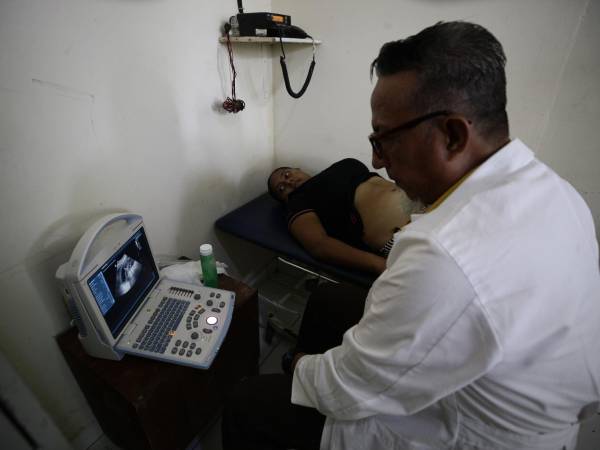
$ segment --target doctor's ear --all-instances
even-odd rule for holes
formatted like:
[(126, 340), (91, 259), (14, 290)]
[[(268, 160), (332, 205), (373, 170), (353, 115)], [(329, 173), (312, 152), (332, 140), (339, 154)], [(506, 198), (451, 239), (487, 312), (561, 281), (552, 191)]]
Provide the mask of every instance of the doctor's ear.
[(444, 126), (446, 134), (446, 148), (450, 154), (455, 154), (462, 152), (466, 147), (472, 132), (472, 122), (464, 117), (459, 115), (451, 115), (446, 118), (444, 122)]

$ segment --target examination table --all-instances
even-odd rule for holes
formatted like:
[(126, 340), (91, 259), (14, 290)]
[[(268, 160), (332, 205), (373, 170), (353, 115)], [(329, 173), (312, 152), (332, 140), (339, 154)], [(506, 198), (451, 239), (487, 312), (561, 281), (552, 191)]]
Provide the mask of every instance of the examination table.
[(344, 281), (369, 288), (377, 277), (370, 273), (347, 269), (322, 262), (315, 259), (298, 243), (288, 231), (285, 216), (284, 206), (272, 198), (267, 192), (261, 195), (218, 219), (215, 224), (216, 228), (220, 230), (275, 252), (285, 262), (296, 264), (302, 268), (330, 278), (336, 281)]

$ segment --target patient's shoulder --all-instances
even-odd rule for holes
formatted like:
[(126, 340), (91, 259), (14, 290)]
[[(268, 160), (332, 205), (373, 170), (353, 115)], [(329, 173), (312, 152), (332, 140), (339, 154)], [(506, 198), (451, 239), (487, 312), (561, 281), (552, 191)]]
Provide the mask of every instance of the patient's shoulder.
[(353, 167), (359, 167), (368, 170), (367, 166), (365, 164), (358, 160), (354, 158), (345, 158), (333, 164), (335, 165)]
[(331, 175), (345, 176), (343, 177), (365, 174), (369, 173), (367, 166), (359, 160), (352, 158), (346, 158), (336, 162), (320, 173), (319, 175), (328, 176), (326, 175), (333, 176)]

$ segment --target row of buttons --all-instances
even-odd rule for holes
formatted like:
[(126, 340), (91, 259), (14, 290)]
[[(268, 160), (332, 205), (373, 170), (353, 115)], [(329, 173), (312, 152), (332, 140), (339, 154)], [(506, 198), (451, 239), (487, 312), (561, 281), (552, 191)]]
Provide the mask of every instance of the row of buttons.
[(194, 293), (194, 291), (192, 290), (176, 287), (172, 287), (169, 289), (169, 293), (178, 295), (184, 297), (191, 297)]
[[(219, 293), (211, 292), (209, 296), (211, 298), (215, 298), (220, 299), (221, 297), (221, 293)], [(196, 293), (193, 298), (196, 300), (200, 300), (201, 299), (201, 295), (200, 293)], [(210, 299), (209, 301), (212, 303), (212, 302)]]
[(177, 354), (177, 352), (180, 356), (187, 355), (185, 356), (190, 357), (195, 353), (196, 355), (200, 355), (202, 351), (201, 347), (197, 347), (194, 352), (195, 343), (192, 343), (189, 348), (183, 346), (180, 348), (176, 347), (178, 346), (172, 348), (171, 353), (173, 354)]
[[(206, 305), (210, 307), (214, 305), (214, 302), (211, 300), (207, 300)], [(225, 301), (221, 301), (218, 306), (221, 308), (225, 307), (226, 304)]]

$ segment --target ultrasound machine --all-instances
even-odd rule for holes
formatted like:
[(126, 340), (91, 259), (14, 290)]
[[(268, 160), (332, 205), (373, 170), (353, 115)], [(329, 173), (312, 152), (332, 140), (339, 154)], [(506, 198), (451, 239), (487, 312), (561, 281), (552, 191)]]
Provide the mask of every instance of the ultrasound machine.
[(63, 296), (78, 331), (78, 337), (87, 353), (96, 357), (117, 360), (128, 354), (204, 369), (209, 369), (225, 337), (231, 321), (236, 294), (229, 291), (173, 281), (161, 277), (148, 241), (141, 216), (127, 213), (107, 215), (90, 227), (77, 244), (69, 261), (59, 267), (55, 275), (61, 284)]

